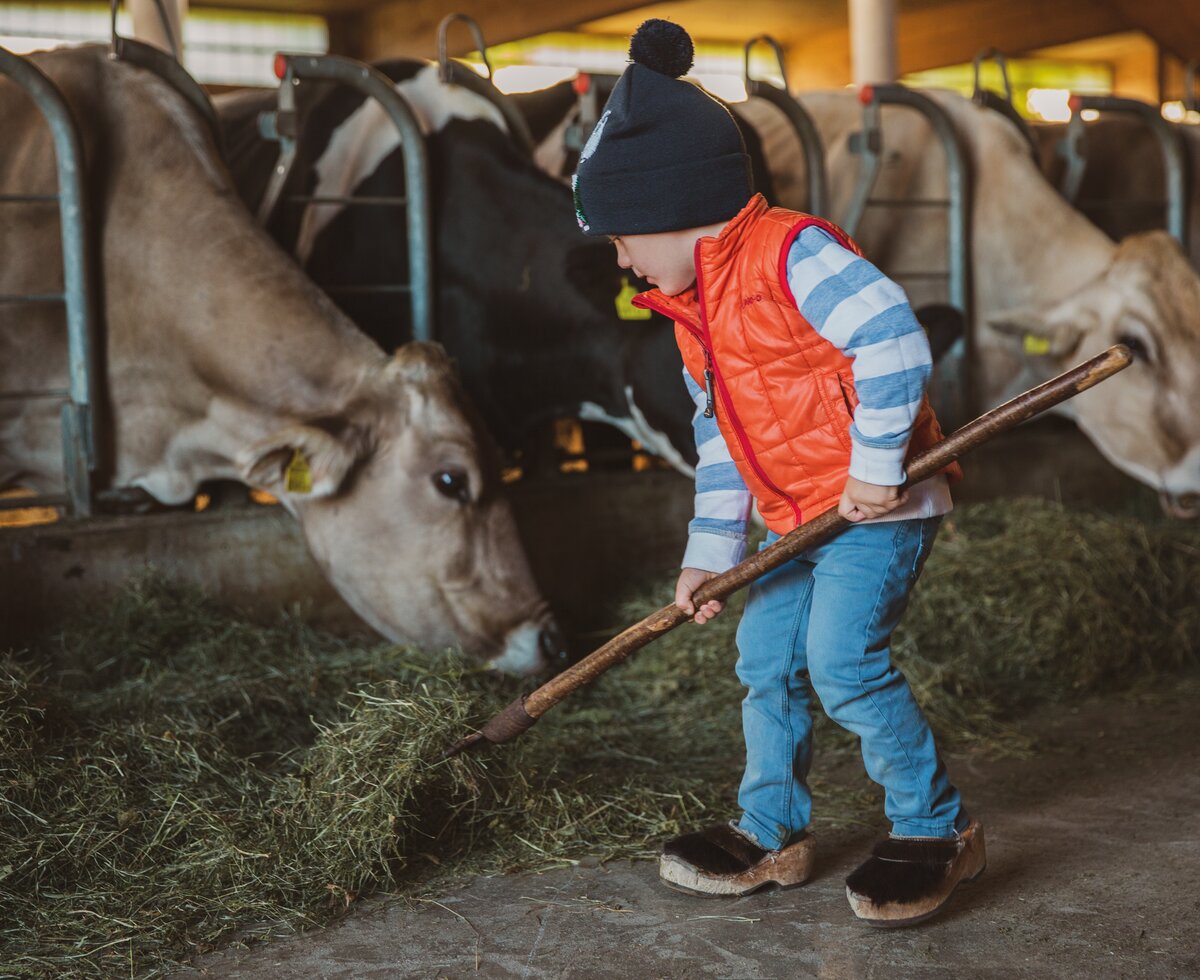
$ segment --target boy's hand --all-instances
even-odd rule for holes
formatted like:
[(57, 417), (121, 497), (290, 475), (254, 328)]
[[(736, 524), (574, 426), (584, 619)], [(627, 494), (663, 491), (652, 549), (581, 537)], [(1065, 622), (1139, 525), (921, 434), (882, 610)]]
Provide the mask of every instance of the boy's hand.
[(849, 521), (856, 522), (885, 515), (906, 502), (910, 496), (907, 491), (901, 492), (898, 486), (880, 486), (863, 482), (852, 477), (848, 477), (838, 508), (839, 513)]
[(696, 568), (683, 568), (677, 582), (675, 598), (676, 605), (693, 617), (695, 623), (703, 624), (720, 613), (724, 607), (724, 603), (716, 600), (710, 600), (697, 610), (692, 600), (692, 594), (703, 584), (716, 576), (716, 573)]

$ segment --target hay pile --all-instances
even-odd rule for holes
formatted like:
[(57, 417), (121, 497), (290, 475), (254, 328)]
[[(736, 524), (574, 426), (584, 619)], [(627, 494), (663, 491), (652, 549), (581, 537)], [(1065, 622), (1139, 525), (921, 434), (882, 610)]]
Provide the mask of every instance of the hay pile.
[[(490, 677), (452, 658), (383, 645), (356, 646), (286, 620), (269, 629), (230, 618), (195, 595), (141, 581), (101, 617), (63, 632), (41, 651), (0, 658), (0, 975), (149, 975), (234, 935), (249, 938), (329, 920), (365, 892), (415, 895), (462, 874), (546, 867), (583, 858), (651, 854), (662, 837), (732, 812), (740, 769), (740, 690), (732, 672), (735, 614), (702, 628), (681, 628), (549, 715), (525, 739), (503, 748), (438, 764), (437, 750), (513, 698), (523, 685)], [(1018, 715), (1032, 705), (1115, 688), (1197, 665), (1200, 628), (1200, 529), (1073, 513), (1046, 504), (1021, 502), (965, 509), (948, 521), (896, 642), (898, 658), (945, 743), (981, 742), (993, 749), (1023, 750)], [(845, 820), (882, 821), (875, 792), (827, 786), (817, 769), (818, 827)], [(664, 580), (612, 616), (614, 629), (668, 601), (672, 581)], [(818, 766), (854, 747), (828, 724), (819, 728)]]

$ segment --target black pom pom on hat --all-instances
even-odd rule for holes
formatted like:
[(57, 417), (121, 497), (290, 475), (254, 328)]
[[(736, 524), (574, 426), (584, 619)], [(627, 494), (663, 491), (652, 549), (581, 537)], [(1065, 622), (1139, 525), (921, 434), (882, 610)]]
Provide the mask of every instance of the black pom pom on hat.
[(669, 21), (653, 18), (642, 23), (631, 39), (629, 57), (633, 62), (672, 78), (680, 78), (690, 70), (693, 64), (694, 50), (691, 38), (683, 28)]

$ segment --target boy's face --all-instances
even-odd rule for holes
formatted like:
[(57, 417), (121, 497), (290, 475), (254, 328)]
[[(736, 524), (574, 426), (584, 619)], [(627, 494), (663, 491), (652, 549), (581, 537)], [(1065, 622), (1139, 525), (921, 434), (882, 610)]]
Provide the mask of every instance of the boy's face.
[(677, 295), (691, 286), (695, 281), (694, 250), (697, 235), (694, 229), (650, 234), (609, 236), (617, 251), (618, 265), (624, 269), (630, 269), (669, 296)]

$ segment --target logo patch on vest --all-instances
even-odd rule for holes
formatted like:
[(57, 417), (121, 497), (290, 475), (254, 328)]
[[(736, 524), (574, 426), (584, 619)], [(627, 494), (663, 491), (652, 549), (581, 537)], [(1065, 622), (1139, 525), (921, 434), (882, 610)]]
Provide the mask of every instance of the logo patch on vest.
[(742, 297), (739, 304), (740, 309), (745, 309), (756, 303), (762, 302), (764, 298), (760, 292), (749, 296)]

